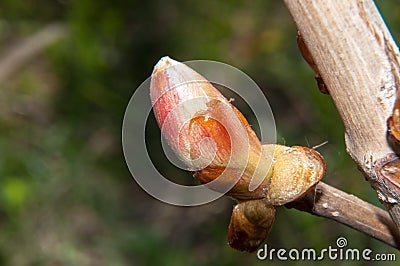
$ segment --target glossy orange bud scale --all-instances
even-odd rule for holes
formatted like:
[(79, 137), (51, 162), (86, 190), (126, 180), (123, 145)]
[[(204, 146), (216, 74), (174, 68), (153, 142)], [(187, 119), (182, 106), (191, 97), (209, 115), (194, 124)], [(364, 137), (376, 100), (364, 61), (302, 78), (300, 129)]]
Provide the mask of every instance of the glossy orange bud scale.
[[(248, 186), (251, 179), (259, 164), (259, 160), (262, 153), (262, 146), (256, 135), (242, 114), (210, 83), (202, 76), (187, 66), (164, 56), (155, 67), (152, 76), (150, 88), (150, 93), (156, 118), (164, 136), (179, 158), (194, 172), (196, 177), (203, 183), (207, 183), (219, 177), (222, 172), (227, 171), (227, 177), (232, 176), (232, 179), (221, 180), (221, 182), (236, 183), (236, 177), (240, 177), (239, 183), (231, 190), (237, 193), (236, 197), (255, 198), (263, 197), (263, 187), (254, 192), (249, 191)], [(264, 180), (265, 172), (260, 178)], [(236, 147), (236, 155), (234, 150), (232, 147)], [(230, 168), (226, 169), (229, 163)]]
[[(187, 66), (164, 56), (159, 62), (153, 71), (150, 88), (150, 93), (156, 118), (164, 136), (180, 159), (195, 173), (195, 177), (203, 183), (208, 183), (217, 179), (224, 173), (227, 178), (219, 182), (236, 182), (227, 194), (237, 200), (239, 204), (234, 207), (229, 227), (228, 244), (237, 249), (247, 251), (255, 251), (265, 239), (273, 223), (275, 215), (275, 207), (297, 199), (305, 194), (321, 180), (325, 172), (325, 163), (321, 155), (313, 149), (298, 146), (288, 147), (282, 145), (268, 144), (262, 145), (244, 116), (216, 89), (202, 76)], [(255, 189), (251, 187), (253, 180), (257, 180)], [(210, 189), (219, 190), (217, 186)]]

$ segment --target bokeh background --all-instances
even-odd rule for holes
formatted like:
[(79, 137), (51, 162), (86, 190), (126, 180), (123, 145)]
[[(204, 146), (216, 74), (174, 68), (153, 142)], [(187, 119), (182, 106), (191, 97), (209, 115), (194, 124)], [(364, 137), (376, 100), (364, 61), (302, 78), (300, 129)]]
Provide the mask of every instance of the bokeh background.
[[(161, 56), (168, 55), (180, 61), (202, 59), (221, 61), (239, 68), (253, 78), (263, 90), (275, 115), (279, 144), (313, 146), (329, 141), (318, 149), (326, 159), (329, 168), (324, 181), (379, 206), (375, 193), (361, 175), (345, 151), (343, 136), (343, 126), (330, 97), (319, 93), (311, 70), (301, 57), (296, 44), (296, 29), (282, 1), (176, 1), (68, 0), (50, 1), (36, 0), (24, 1), (2, 0), (0, 7), (0, 265), (264, 265), (283, 262), (259, 261), (255, 254), (242, 253), (229, 248), (226, 242), (228, 225), (233, 203), (228, 197), (200, 207), (178, 207), (166, 205), (148, 195), (134, 182), (124, 161), (121, 143), (121, 127), (125, 108), (135, 90), (151, 73), (153, 66)], [(393, 248), (338, 223), (283, 207), (278, 209), (275, 223), (267, 241), (269, 248), (325, 248), (334, 246), (339, 235), (347, 238), (349, 248), (370, 248), (375, 252), (400, 254)], [(400, 39), (400, 0), (376, 0), (377, 4), (395, 39)], [(192, 179), (190, 173), (179, 172), (161, 159), (161, 151), (154, 148), (151, 155), (161, 172), (178, 179)], [(149, 141), (159, 142), (159, 130), (149, 116)], [(366, 262), (347, 262), (362, 266)], [(326, 261), (329, 266), (338, 262)]]

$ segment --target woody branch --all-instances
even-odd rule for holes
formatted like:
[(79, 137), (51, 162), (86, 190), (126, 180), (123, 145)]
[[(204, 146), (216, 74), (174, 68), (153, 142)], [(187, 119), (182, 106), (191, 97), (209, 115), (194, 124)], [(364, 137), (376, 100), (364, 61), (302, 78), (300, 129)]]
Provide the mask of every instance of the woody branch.
[[(398, 159), (387, 140), (387, 121), (392, 112), (399, 80), (399, 53), (398, 48), (372, 0), (345, 1), (307, 0), (285, 0), (286, 5), (290, 12), (315, 62), (318, 73), (323, 80), (336, 106), (345, 126), (345, 140), (348, 152), (370, 184), (377, 193), (378, 197), (390, 214), (397, 227), (397, 232), (400, 225), (400, 197), (398, 165), (392, 165)], [(399, 233), (391, 231), (394, 235)]]

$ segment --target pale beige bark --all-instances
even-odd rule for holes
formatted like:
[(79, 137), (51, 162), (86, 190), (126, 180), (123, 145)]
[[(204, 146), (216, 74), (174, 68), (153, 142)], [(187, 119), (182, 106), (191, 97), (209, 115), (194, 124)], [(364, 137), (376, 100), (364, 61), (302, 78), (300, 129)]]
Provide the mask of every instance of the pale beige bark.
[(382, 167), (388, 160), (393, 158), (393, 151), (387, 141), (387, 128), (386, 123), (392, 111), (399, 79), (399, 50), (372, 0), (351, 0), (347, 1), (325, 0), (284, 0), (316, 64), (319, 73), (325, 83), (343, 121), (345, 128), (345, 139), (347, 150), (363, 174), (368, 180), (376, 191), (380, 200), (388, 210), (397, 226), (400, 228), (398, 175), (392, 175), (396, 180), (387, 178), (382, 172)]

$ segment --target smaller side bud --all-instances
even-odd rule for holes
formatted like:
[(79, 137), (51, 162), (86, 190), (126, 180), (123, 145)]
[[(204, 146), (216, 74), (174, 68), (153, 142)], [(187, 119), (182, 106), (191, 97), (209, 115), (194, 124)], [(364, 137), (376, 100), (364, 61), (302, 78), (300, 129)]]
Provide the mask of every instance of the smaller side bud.
[(248, 201), (241, 202), (234, 206), (228, 230), (228, 243), (231, 247), (241, 251), (253, 252), (256, 251), (266, 238), (274, 222), (276, 210), (275, 207), (267, 204), (262, 200), (250, 200)]

